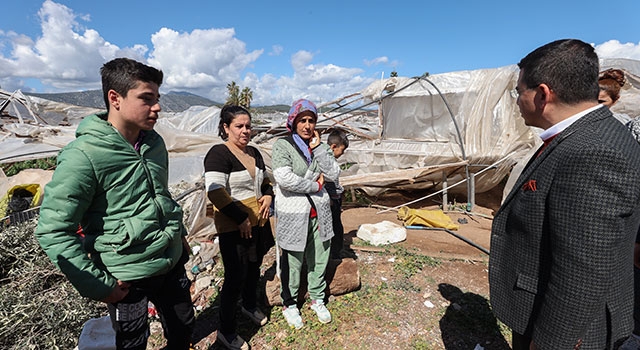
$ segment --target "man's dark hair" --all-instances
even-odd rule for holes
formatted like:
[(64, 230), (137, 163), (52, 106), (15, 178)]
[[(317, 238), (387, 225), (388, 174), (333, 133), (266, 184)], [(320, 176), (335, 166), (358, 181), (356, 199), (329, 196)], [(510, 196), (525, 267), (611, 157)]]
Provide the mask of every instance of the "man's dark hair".
[(250, 112), (242, 106), (234, 105), (224, 105), (220, 112), (220, 118), (218, 128), (218, 134), (222, 139), (226, 141), (228, 139), (228, 135), (224, 129), (225, 124), (229, 127), (234, 119), (239, 115), (247, 115), (251, 121), (251, 117), (252, 119)]
[(593, 101), (598, 99), (599, 91), (598, 79), (599, 69), (598, 57), (591, 45), (576, 39), (563, 39), (549, 43), (534, 50), (521, 60), (518, 65), (522, 73), (522, 82), (529, 88), (534, 88), (544, 83), (555, 93), (559, 101), (568, 104), (574, 104), (587, 101)]
[(162, 83), (163, 75), (162, 71), (134, 60), (127, 58), (116, 58), (106, 63), (101, 67), (100, 72), (102, 79), (102, 88), (104, 101), (108, 112), (110, 105), (108, 99), (108, 91), (113, 90), (122, 96), (126, 96), (128, 91), (136, 87), (139, 82), (154, 83), (159, 87)]
[(348, 141), (347, 134), (341, 129), (333, 129), (333, 130), (329, 135), (327, 141), (329, 145), (334, 145), (340, 146), (344, 145), (345, 149), (348, 148), (349, 144), (349, 139)]

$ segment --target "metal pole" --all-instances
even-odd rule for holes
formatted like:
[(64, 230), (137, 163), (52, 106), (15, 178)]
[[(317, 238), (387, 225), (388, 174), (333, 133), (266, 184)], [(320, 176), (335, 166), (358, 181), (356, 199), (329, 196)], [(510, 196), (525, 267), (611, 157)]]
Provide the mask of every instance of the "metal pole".
[(458, 234), (448, 229), (444, 228), (434, 228), (422, 226), (405, 226), (405, 228), (410, 229), (432, 230), (445, 231), (450, 234), (460, 239), (478, 249), (485, 253), (485, 254), (490, 255), (490, 251), (485, 248), (470, 240), (465, 237)]
[(444, 211), (448, 210), (448, 193), (446, 190), (448, 184), (447, 180), (447, 176), (445, 171), (442, 172), (443, 176), (442, 185), (443, 189), (446, 189), (443, 192), (443, 201), (442, 210)]
[(467, 206), (467, 212), (471, 212), (475, 206), (475, 173), (470, 173), (469, 176), (469, 191), (468, 195), (469, 195)]
[[(377, 212), (377, 214), (383, 213), (388, 211), (395, 210), (403, 206), (415, 203), (423, 200), (442, 192), (447, 189), (454, 187), (467, 181), (469, 179), (466, 178), (454, 184), (443, 189), (420, 198), (400, 205)], [(484, 172), (495, 167), (498, 164), (504, 161), (517, 152), (513, 151), (507, 155), (496, 162), (483, 169), (479, 171), (476, 175), (479, 175)]]

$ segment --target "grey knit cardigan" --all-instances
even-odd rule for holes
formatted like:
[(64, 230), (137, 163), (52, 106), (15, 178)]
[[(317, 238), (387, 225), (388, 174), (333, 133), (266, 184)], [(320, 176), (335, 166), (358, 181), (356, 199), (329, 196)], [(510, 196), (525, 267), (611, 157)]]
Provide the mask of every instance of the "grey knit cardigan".
[(312, 162), (308, 165), (302, 153), (292, 143), (292, 139), (289, 135), (274, 142), (272, 153), (272, 164), (273, 174), (276, 184), (275, 192), (276, 238), (277, 243), (282, 249), (300, 252), (304, 251), (306, 244), (311, 206), (310, 198), (314, 205), (318, 214), (319, 236), (323, 242), (331, 239), (333, 235), (332, 221), (329, 196), (324, 187), (320, 189), (317, 181), (321, 172), (326, 180), (335, 181), (339, 175), (340, 168), (329, 146), (323, 143), (314, 149)]

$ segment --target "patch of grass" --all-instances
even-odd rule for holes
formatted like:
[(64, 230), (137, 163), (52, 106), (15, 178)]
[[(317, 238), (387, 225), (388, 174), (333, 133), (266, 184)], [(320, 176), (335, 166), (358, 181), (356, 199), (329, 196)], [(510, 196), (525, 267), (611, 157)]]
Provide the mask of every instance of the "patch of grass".
[(344, 163), (340, 165), (340, 169), (343, 171), (345, 171), (347, 170), (354, 165), (358, 163), (350, 162), (352, 163)]
[[(349, 344), (348, 348), (371, 348), (371, 344), (367, 343), (365, 334), (376, 332), (381, 332), (390, 327), (399, 327), (393, 321), (394, 316), (399, 310), (408, 308), (408, 299), (390, 288), (385, 282), (381, 281), (380, 283), (363, 285), (359, 290), (332, 299), (327, 305), (332, 315), (332, 322), (328, 324), (323, 324), (319, 322), (314, 312), (309, 308), (308, 301), (300, 308), (305, 327), (299, 330), (292, 329), (287, 324), (278, 307), (274, 307), (271, 313), (270, 322), (262, 328), (258, 329), (256, 334), (246, 333), (244, 329), (239, 329), (240, 335), (248, 338), (262, 338), (271, 349), (319, 349), (336, 350), (345, 348), (345, 344)], [(353, 343), (353, 339), (361, 339), (362, 343)]]
[(17, 174), (21, 171), (25, 169), (38, 169), (51, 170), (55, 169), (56, 165), (57, 157), (49, 157), (47, 158), (29, 160), (11, 163), (1, 164), (2, 169), (8, 177), (13, 176)]
[(434, 349), (429, 341), (424, 339), (418, 338), (414, 338), (411, 342), (411, 348), (415, 350), (429, 350)]
[(353, 240), (353, 246), (366, 247), (375, 247), (384, 249), (386, 254), (388, 254), (389, 250), (392, 246), (391, 244), (387, 244), (375, 245), (368, 241), (364, 239), (361, 239), (357, 237), (356, 236)]
[(408, 279), (400, 279), (391, 281), (391, 287), (395, 290), (407, 291), (412, 292), (420, 292), (422, 289), (418, 286)]
[(424, 266), (429, 266), (434, 267), (440, 264), (439, 260), (405, 249), (401, 247), (396, 250), (395, 255), (394, 271), (401, 276), (406, 279), (410, 278), (420, 271), (421, 271)]

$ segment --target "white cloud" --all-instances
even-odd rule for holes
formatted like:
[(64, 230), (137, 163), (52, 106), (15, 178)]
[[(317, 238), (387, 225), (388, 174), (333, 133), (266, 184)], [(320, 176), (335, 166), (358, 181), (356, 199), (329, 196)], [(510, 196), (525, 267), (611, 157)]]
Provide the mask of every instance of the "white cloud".
[(313, 58), (313, 54), (310, 52), (303, 50), (301, 50), (292, 55), (291, 61), (292, 67), (293, 67), (295, 71), (297, 71), (305, 69), (305, 66), (311, 62)]
[(1, 78), (0, 79), (0, 88), (1, 88), (6, 91), (14, 91), (20, 89), (25, 92), (29, 92), (34, 90), (28, 87), (25, 87), (25, 82), (21, 79), (10, 77), (3, 77)]
[(260, 78), (253, 74), (247, 74), (243, 82), (244, 86), (250, 86), (254, 92), (254, 105), (289, 104), (300, 98), (307, 98), (319, 104), (331, 101), (337, 98), (360, 90), (373, 81), (373, 79), (361, 77), (363, 70), (358, 68), (347, 68), (329, 64), (312, 64), (314, 56), (311, 52), (301, 50), (291, 56), (291, 65), (294, 71), (293, 76), (284, 76), (278, 77), (268, 74)]
[(272, 47), (272, 51), (268, 54), (271, 56), (280, 56), (284, 49), (282, 46), (278, 45), (273, 45)]
[(201, 94), (226, 88), (227, 83), (240, 80), (242, 71), (259, 58), (264, 50), (255, 50), (247, 53), (245, 43), (235, 38), (235, 29), (222, 29), (194, 30), (190, 33), (179, 33), (173, 29), (163, 28), (151, 37), (154, 48), (150, 55), (149, 63), (162, 69), (165, 74), (165, 88), (171, 90), (178, 90), (197, 91)]
[[(320, 103), (360, 90), (373, 80), (362, 76), (363, 69), (314, 62), (314, 53), (302, 50), (291, 56), (291, 75), (266, 74), (259, 76), (251, 70), (264, 53), (264, 49), (247, 51), (245, 42), (236, 37), (234, 28), (210, 29), (197, 29), (190, 32), (181, 32), (168, 28), (163, 28), (151, 35), (152, 49), (140, 44), (129, 47), (120, 47), (105, 40), (96, 30), (86, 27), (91, 17), (85, 14), (78, 14), (68, 7), (50, 0), (45, 0), (38, 13), (42, 34), (36, 38), (9, 31), (0, 31), (0, 86), (5, 89), (33, 90), (33, 86), (25, 86), (30, 82), (39, 81), (38, 89), (47, 92), (98, 89), (100, 85), (99, 68), (105, 62), (116, 57), (129, 57), (160, 68), (165, 74), (164, 91), (179, 90), (192, 92), (222, 103), (226, 96), (226, 84), (234, 80), (243, 87), (249, 87), (253, 91), (254, 105), (287, 104), (298, 98), (305, 97)], [(279, 45), (272, 45), (269, 55), (280, 56), (284, 49)]]
[(364, 64), (367, 66), (372, 66), (381, 64), (385, 64), (389, 62), (389, 61), (388, 57), (384, 56), (380, 56), (382, 57), (378, 57), (371, 60), (364, 60)]
[[(0, 56), (0, 79), (4, 80), (11, 79), (15, 82), (19, 82), (23, 79), (31, 78), (40, 80), (47, 89), (64, 91), (99, 87), (99, 67), (105, 60), (113, 57), (119, 49), (106, 41), (95, 31), (90, 29), (84, 29), (76, 20), (77, 16), (67, 7), (49, 0), (45, 0), (38, 14), (41, 23), (42, 35), (35, 41), (27, 36), (10, 32), (2, 33), (3, 46), (11, 46), (10, 54)], [(138, 48), (133, 51), (145, 51)]]
[(637, 44), (631, 43), (627, 43), (623, 44), (616, 40), (611, 40), (599, 45), (595, 45), (595, 49), (597, 53), (600, 58), (626, 58), (640, 60), (640, 42)]

